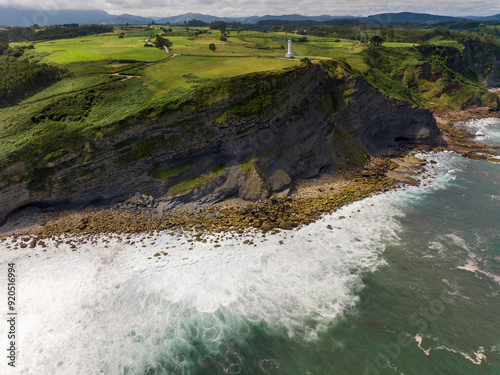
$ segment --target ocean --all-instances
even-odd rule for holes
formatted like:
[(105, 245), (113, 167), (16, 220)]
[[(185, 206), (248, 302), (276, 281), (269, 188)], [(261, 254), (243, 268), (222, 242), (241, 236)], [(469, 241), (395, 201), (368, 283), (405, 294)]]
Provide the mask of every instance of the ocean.
[[(3, 322), (0, 326), (1, 351), (7, 353), (7, 263), (16, 263), (16, 369), (8, 367), (6, 355), (1, 356), (0, 373), (93, 375), (214, 374), (429, 374), (500, 374), (500, 164), (484, 160), (469, 160), (449, 151), (417, 155), (427, 161), (421, 184), (379, 194), (342, 208), (301, 229), (264, 236), (254, 233), (217, 242), (193, 242), (189, 236), (164, 234), (135, 236), (133, 245), (122, 242), (116, 236), (81, 245), (73, 252), (69, 245), (47, 241), (47, 248), (9, 250), (0, 242), (1, 286), (0, 309)], [(500, 145), (500, 119), (483, 119), (462, 124), (483, 142)]]

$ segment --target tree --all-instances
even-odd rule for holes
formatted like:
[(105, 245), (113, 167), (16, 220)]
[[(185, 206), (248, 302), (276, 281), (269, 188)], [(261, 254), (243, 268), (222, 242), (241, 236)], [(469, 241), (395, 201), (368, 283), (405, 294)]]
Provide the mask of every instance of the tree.
[(5, 39), (1, 38), (0, 39), (0, 55), (2, 55), (4, 51), (8, 49), (9, 48), (9, 44), (8, 43)]
[(216, 49), (216, 45), (214, 43), (210, 43), (209, 46), (209, 50), (213, 51), (213, 53)]
[(212, 21), (209, 26), (210, 29), (215, 30), (220, 30), (221, 34), (221, 35), (225, 33), (227, 26), (226, 22), (222, 21)]
[(378, 35), (373, 35), (370, 40), (370, 44), (374, 46), (379, 46), (385, 41), (382, 37)]
[(126, 34), (124, 33), (126, 32), (122, 32), (119, 34), (119, 38), (124, 38)]
[(172, 41), (171, 43), (167, 38), (163, 38), (161, 35), (157, 34), (156, 37), (154, 44), (155, 47), (160, 49), (164, 49), (166, 47), (168, 51), (172, 45)]
[(18, 100), (30, 93), (35, 92), (63, 78), (67, 71), (50, 65), (38, 63), (30, 62), (24, 59), (11, 58), (0, 65), (0, 107), (4, 107), (13, 104)]
[(311, 63), (312, 63), (310, 59), (306, 57), (303, 58), (299, 61), (307, 65), (311, 65)]
[(187, 21), (187, 26), (196, 27), (205, 27), (209, 25), (208, 23), (200, 20), (194, 19)]

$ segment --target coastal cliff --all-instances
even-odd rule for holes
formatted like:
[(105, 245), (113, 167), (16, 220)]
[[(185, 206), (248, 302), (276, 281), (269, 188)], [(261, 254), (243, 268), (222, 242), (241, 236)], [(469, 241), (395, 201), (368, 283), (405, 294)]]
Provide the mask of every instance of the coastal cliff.
[(44, 207), (81, 207), (98, 202), (127, 200), (138, 192), (154, 199), (159, 216), (185, 203), (191, 208), (224, 200), (229, 197), (239, 197), (245, 200), (254, 201), (267, 198), (274, 194), (287, 194), (293, 187), (293, 181), (363, 165), (372, 156), (394, 154), (402, 144), (434, 143), (439, 134), (431, 112), (405, 101), (395, 100), (377, 90), (342, 64), (330, 61), (272, 73), (259, 73), (232, 78), (236, 90), (217, 96), (202, 106), (183, 107), (123, 125), (123, 130), (114, 135), (83, 142), (75, 141), (76, 151), (64, 154), (47, 161), (41, 157), (8, 165), (0, 171), (0, 219), (25, 206), (34, 205)]
[(486, 46), (476, 42), (469, 42), (464, 44), (465, 47), (461, 57), (456, 59), (454, 62), (456, 65), (460, 64), (463, 70), (467, 73), (471, 72), (476, 75), (479, 81), (486, 87), (494, 88), (495, 87), (500, 87), (500, 48), (494, 45)]

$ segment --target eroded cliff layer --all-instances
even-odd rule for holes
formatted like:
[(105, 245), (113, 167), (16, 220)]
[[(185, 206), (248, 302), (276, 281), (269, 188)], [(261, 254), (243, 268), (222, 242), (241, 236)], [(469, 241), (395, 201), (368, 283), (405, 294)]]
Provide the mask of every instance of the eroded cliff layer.
[(431, 112), (404, 101), (397, 101), (383, 94), (341, 65), (334, 62), (319, 62), (306, 67), (270, 74), (261, 73), (236, 78), (243, 89), (216, 97), (203, 107), (178, 109), (157, 117), (125, 126), (123, 131), (109, 137), (82, 142), (75, 140), (80, 150), (63, 155), (55, 160), (43, 163), (38, 159), (11, 165), (0, 172), (0, 215), (3, 219), (11, 212), (28, 205), (62, 206), (84, 206), (96, 201), (129, 198), (137, 192), (153, 196), (158, 203), (159, 214), (179, 205), (213, 203), (235, 195), (247, 200), (264, 199), (275, 193), (285, 193), (292, 188), (294, 179), (307, 178), (364, 163), (369, 155), (393, 153), (401, 143), (433, 143), (439, 134)]

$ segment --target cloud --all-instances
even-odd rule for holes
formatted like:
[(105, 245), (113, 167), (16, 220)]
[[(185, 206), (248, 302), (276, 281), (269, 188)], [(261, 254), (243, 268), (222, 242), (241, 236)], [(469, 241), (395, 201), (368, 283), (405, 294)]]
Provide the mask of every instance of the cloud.
[(319, 15), (323, 14), (336, 15), (366, 15), (407, 11), (425, 13), (456, 16), (475, 15), (491, 15), (500, 13), (500, 2), (496, 0), (422, 0), (416, 3), (412, 0), (390, 1), (354, 0), (343, 0), (332, 2), (323, 2), (308, 0), (304, 0), (300, 2), (291, 2), (287, 0), (189, 0), (182, 1), (176, 0), (90, 0), (83, 2), (76, 0), (0, 0), (0, 6), (42, 9), (46, 11), (54, 11), (58, 9), (102, 9), (114, 14), (129, 13), (146, 16), (170, 16), (190, 12), (200, 13), (223, 16), (243, 16), (273, 14), (287, 14), (296, 13), (306, 15)]

